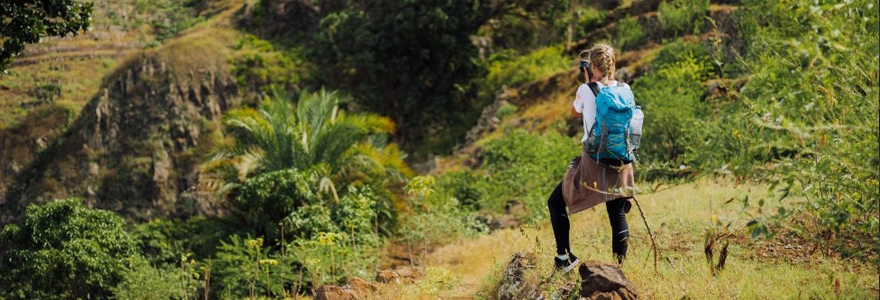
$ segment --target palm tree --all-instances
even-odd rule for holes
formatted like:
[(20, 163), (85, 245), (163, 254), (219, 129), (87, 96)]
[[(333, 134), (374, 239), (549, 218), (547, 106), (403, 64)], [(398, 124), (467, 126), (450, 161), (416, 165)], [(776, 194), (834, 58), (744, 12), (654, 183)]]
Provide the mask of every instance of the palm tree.
[(395, 144), (387, 142), (395, 129), (391, 119), (370, 113), (347, 114), (339, 109), (340, 104), (348, 102), (349, 98), (322, 89), (314, 93), (302, 92), (296, 102), (286, 95), (277, 92), (257, 109), (245, 108), (230, 111), (223, 119), (232, 139), (216, 148), (207, 167), (208, 171), (220, 174), (223, 186), (218, 190), (225, 193), (232, 190), (252, 175), (274, 171), (290, 169), (305, 171), (323, 170), (331, 176), (321, 181), (321, 185), (335, 190), (333, 182), (346, 184), (357, 181), (375, 183), (390, 179), (400, 179), (411, 174)]
[[(346, 114), (338, 106), (350, 100), (333, 92), (322, 90), (314, 93), (302, 93), (296, 102), (286, 95), (277, 93), (262, 103), (257, 109), (243, 108), (230, 111), (224, 117), (228, 138), (215, 149), (205, 168), (208, 181), (228, 202), (232, 209), (231, 220), (236, 227), (270, 239), (278, 238), (278, 223), (291, 229), (296, 220), (310, 219), (310, 210), (334, 209), (344, 195), (339, 195), (337, 191), (350, 191), (353, 186), (370, 185), (387, 200), (392, 197), (391, 188), (411, 174), (395, 144), (387, 142), (394, 130), (394, 124), (390, 119), (371, 113)], [(383, 201), (377, 208), (382, 223), (393, 222), (394, 205)]]

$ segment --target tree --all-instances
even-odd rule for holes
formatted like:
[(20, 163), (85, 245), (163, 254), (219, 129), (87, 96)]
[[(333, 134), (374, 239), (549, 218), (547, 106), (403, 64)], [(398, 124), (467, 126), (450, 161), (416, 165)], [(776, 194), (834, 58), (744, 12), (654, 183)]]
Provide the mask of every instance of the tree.
[(476, 101), (476, 91), (473, 79), (482, 75), (484, 71), (475, 61), (479, 53), (470, 38), (490, 19), (511, 14), (522, 14), (544, 6), (546, 1), (523, 0), (513, 1), (488, 1), (458, 0), (454, 1), (378, 0), (349, 5), (348, 9), (332, 13), (323, 18), (309, 55), (315, 64), (315, 73), (321, 84), (350, 92), (367, 109), (388, 116), (398, 125), (397, 140), (406, 149), (420, 154), (441, 152), (450, 148), (458, 137), (468, 130), (479, 115), (483, 104)]
[(0, 71), (5, 71), (14, 57), (18, 55), (23, 51), (25, 44), (38, 42), (45, 36), (64, 36), (86, 30), (90, 26), (93, 3), (87, 2), (80, 2), (73, 0), (21, 0), (19, 1), (6, 1), (0, 2), (0, 39), (3, 43), (0, 49)]
[(130, 259), (139, 257), (133, 239), (124, 231), (122, 218), (109, 211), (87, 209), (77, 198), (53, 202), (43, 206), (29, 205), (22, 225), (7, 225), (0, 234), (0, 268), (4, 273), (0, 281), (0, 298), (17, 299), (104, 299), (112, 296), (112, 289), (125, 278), (127, 263)]
[(223, 118), (232, 139), (216, 149), (211, 160), (209, 169), (220, 171), (228, 188), (233, 188), (252, 175), (288, 169), (296, 169), (304, 171), (326, 168), (328, 173), (334, 175), (333, 179), (348, 182), (355, 180), (375, 182), (404, 175), (410, 173), (394, 143), (387, 143), (387, 137), (394, 132), (394, 123), (387, 118), (368, 113), (348, 114), (339, 109), (339, 105), (350, 100), (334, 92), (321, 91), (314, 93), (302, 93), (296, 103), (287, 96), (276, 93), (274, 97), (263, 103), (258, 110), (246, 108), (231, 111)]
[[(276, 95), (262, 104), (258, 110), (245, 108), (231, 111), (225, 117), (224, 122), (232, 139), (216, 149), (207, 170), (219, 176), (220, 192), (231, 192), (229, 200), (235, 211), (235, 221), (259, 235), (271, 240), (277, 237), (278, 225), (282, 222), (329, 217), (327, 208), (344, 198), (349, 186), (372, 185), (383, 199), (389, 199), (391, 185), (411, 173), (394, 143), (387, 143), (388, 136), (394, 132), (394, 124), (387, 118), (374, 114), (347, 114), (339, 109), (339, 105), (350, 100), (333, 92), (321, 91), (314, 93), (301, 93), (297, 104), (285, 95)], [(376, 208), (387, 213), (379, 220), (385, 223), (393, 221), (393, 205), (383, 200)], [(307, 213), (311, 206), (316, 213)], [(321, 229), (312, 225), (311, 231)]]

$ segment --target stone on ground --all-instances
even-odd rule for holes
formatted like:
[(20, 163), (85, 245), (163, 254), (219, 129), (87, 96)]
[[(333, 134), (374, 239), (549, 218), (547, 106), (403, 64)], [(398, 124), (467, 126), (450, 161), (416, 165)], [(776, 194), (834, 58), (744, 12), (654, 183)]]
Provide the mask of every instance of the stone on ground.
[(581, 283), (580, 296), (584, 299), (590, 300), (607, 299), (638, 299), (638, 295), (634, 284), (625, 278), (622, 270), (617, 265), (593, 261), (589, 261), (582, 264), (579, 268), (579, 272), (581, 279)]

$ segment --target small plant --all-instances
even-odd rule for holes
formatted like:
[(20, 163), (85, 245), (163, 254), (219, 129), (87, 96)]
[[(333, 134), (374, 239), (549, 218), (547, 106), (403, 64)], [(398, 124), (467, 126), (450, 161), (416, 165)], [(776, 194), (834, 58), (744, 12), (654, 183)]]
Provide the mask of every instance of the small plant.
[(509, 104), (504, 104), (498, 109), (496, 113), (496, 117), (503, 120), (503, 119), (516, 113), (517, 107), (513, 105)]
[(616, 35), (614, 41), (615, 48), (624, 49), (632, 49), (642, 43), (644, 35), (641, 26), (636, 17), (629, 17), (618, 21), (616, 29)]
[(61, 86), (57, 84), (53, 83), (48, 83), (37, 86), (28, 93), (39, 100), (40, 104), (51, 104), (55, 102), (61, 95)]
[(440, 291), (448, 290), (457, 286), (461, 280), (458, 276), (449, 270), (444, 268), (430, 267), (426, 269), (425, 276), (418, 282), (418, 286), (429, 293), (436, 294)]
[(691, 32), (698, 34), (703, 24), (703, 19), (707, 12), (710, 4), (710, 0), (674, 0), (667, 2), (661, 2), (658, 11), (658, 17), (660, 22), (664, 28), (674, 30), (676, 34), (680, 33)]

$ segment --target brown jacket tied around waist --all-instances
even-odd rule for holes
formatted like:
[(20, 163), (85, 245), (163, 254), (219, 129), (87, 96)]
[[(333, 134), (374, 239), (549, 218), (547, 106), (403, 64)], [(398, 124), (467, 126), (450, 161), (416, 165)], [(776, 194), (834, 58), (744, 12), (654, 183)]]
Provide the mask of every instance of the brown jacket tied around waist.
[(634, 195), (634, 179), (632, 163), (615, 166), (594, 160), (584, 151), (580, 157), (573, 160), (564, 177), (562, 187), (564, 199), (569, 209), (569, 214), (573, 214), (590, 208), (605, 202), (622, 198), (629, 199), (624, 211), (628, 213), (632, 205), (632, 199)]

